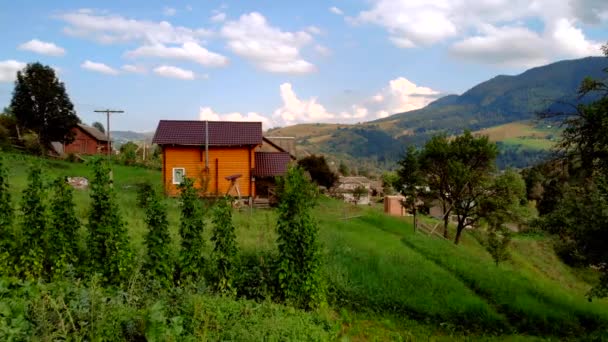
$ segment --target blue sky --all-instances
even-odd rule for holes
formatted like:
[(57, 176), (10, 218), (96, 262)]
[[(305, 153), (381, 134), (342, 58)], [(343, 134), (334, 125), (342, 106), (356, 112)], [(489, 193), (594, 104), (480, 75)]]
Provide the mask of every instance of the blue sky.
[(82, 120), (87, 123), (104, 118), (92, 110), (106, 108), (124, 109), (126, 114), (114, 118), (113, 129), (144, 131), (154, 130), (159, 119), (262, 120), (266, 128), (305, 122), (361, 122), (421, 107), (442, 95), (463, 92), (478, 83), (499, 74), (516, 74), (528, 68), (559, 60), (600, 54), (599, 48), (608, 36), (608, 0), (461, 0), (269, 1), (42, 1), (4, 1), (0, 8), (0, 105), (9, 105), (15, 72), (26, 63), (37, 61), (56, 67)]

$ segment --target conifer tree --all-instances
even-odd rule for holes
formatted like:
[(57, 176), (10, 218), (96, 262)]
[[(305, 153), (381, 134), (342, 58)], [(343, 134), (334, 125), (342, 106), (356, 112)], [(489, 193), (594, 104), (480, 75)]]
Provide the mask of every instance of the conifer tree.
[(180, 225), (181, 247), (179, 258), (179, 265), (180, 277), (183, 281), (189, 279), (195, 281), (199, 278), (203, 271), (204, 263), (203, 249), (204, 245), (203, 235), (204, 227), (204, 221), (201, 210), (200, 204), (193, 180), (189, 178), (185, 178), (178, 187), (180, 190), (180, 195), (181, 221)]
[(79, 266), (78, 246), (77, 242), (80, 223), (76, 215), (75, 206), (73, 199), (73, 189), (60, 177), (53, 184), (54, 193), (50, 205), (50, 215), (46, 234), (47, 270), (52, 277), (62, 276), (67, 270), (70, 264), (74, 267)]
[(158, 282), (161, 286), (166, 288), (170, 286), (172, 279), (173, 265), (171, 255), (171, 240), (169, 232), (169, 226), (166, 209), (158, 195), (155, 193), (153, 188), (150, 188), (147, 199), (145, 204), (146, 216), (145, 220), (148, 228), (148, 232), (145, 238), (145, 242), (147, 249), (147, 254), (144, 266), (144, 269), (151, 278)]
[(45, 197), (45, 192), (42, 177), (42, 172), (40, 166), (33, 166), (30, 170), (28, 177), (28, 186), (23, 192), (21, 204), (22, 219), (21, 226), (21, 235), (19, 250), (20, 254), (19, 261), (20, 273), (28, 279), (36, 279), (43, 276), (45, 259), (44, 243), (44, 239), (47, 223), (46, 208), (44, 203)]
[(278, 280), (280, 288), (280, 296), (285, 300), (293, 303), (297, 306), (305, 308), (312, 308), (319, 304), (323, 299), (320, 269), (320, 249), (318, 241), (318, 227), (311, 212), (316, 203), (316, 189), (305, 177), (303, 169), (299, 167), (294, 167), (289, 169), (287, 173), (279, 182), (279, 202), (278, 211), (279, 215), (277, 224), (279, 257), (278, 274)]
[(127, 274), (130, 269), (132, 260), (132, 253), (130, 249), (126, 228), (120, 216), (113, 189), (110, 185), (109, 168), (99, 159), (94, 162), (94, 173), (91, 185), (91, 197), (92, 201), (88, 221), (89, 238), (88, 239), (89, 263), (91, 271), (101, 273), (104, 281), (109, 284), (118, 285), (126, 279)]
[(11, 264), (11, 257), (14, 241), (12, 227), (14, 213), (11, 203), (10, 191), (8, 181), (8, 174), (2, 158), (0, 158), (0, 238), (0, 274), (7, 274), (12, 265)]
[(234, 289), (232, 283), (234, 261), (237, 251), (235, 229), (232, 220), (232, 210), (230, 204), (229, 198), (224, 198), (219, 200), (213, 214), (213, 222), (214, 226), (211, 241), (214, 243), (213, 258), (215, 265), (215, 277), (214, 285), (217, 292), (223, 294), (234, 294)]

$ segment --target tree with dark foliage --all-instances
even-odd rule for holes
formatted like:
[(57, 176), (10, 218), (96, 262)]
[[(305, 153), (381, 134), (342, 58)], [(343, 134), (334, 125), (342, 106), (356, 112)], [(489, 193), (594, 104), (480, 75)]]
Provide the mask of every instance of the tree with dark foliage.
[(298, 161), (299, 166), (301, 166), (304, 170), (308, 171), (313, 181), (319, 185), (327, 188), (328, 189), (332, 187), (338, 179), (338, 176), (330, 169), (324, 156), (311, 155), (302, 159)]
[[(571, 113), (544, 113), (544, 117), (562, 117), (563, 134), (559, 145), (559, 164), (568, 166), (568, 180), (556, 194), (557, 200), (544, 210), (545, 214), (539, 219), (539, 226), (559, 237), (561, 241), (559, 254), (567, 261), (574, 261), (580, 265), (593, 266), (599, 269), (602, 273), (599, 283), (589, 292), (588, 297), (608, 297), (608, 251), (606, 247), (608, 240), (608, 82), (585, 78), (578, 93), (581, 98), (590, 94), (599, 95), (599, 99), (587, 104), (578, 104)], [(603, 45), (604, 54), (608, 57), (608, 45)], [(548, 197), (547, 190), (543, 196)]]
[(415, 231), (417, 228), (417, 219), (418, 203), (420, 195), (424, 193), (425, 183), (423, 175), (421, 171), (420, 162), (420, 151), (411, 145), (410, 144), (404, 157), (399, 162), (399, 168), (397, 171), (398, 176), (397, 189), (405, 198), (403, 205), (412, 212), (414, 229)]
[(92, 127), (96, 128), (98, 130), (103, 133), (107, 133), (105, 132), (105, 128), (102, 123), (101, 123), (97, 121), (95, 122), (93, 122)]
[(69, 143), (73, 141), (72, 127), (80, 122), (75, 112), (74, 107), (67, 94), (63, 82), (60, 82), (52, 68), (38, 63), (27, 64), (23, 71), (18, 71), (11, 103), (11, 107), (20, 127), (31, 130), (37, 134), (41, 143), (47, 147), (54, 141)]

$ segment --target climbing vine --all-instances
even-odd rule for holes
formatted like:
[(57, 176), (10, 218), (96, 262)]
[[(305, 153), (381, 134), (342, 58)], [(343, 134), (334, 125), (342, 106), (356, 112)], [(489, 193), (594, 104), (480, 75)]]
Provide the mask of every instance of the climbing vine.
[(22, 215), (21, 228), (21, 236), (19, 250), (20, 254), (19, 261), (19, 270), (22, 275), (29, 279), (34, 279), (41, 278), (44, 272), (45, 254), (44, 248), (45, 246), (44, 239), (47, 222), (46, 209), (44, 202), (45, 198), (45, 192), (41, 173), (42, 173), (40, 166), (33, 166), (30, 170), (28, 176), (28, 185), (23, 192), (21, 203), (21, 211)]
[(233, 286), (233, 273), (234, 261), (237, 251), (235, 229), (232, 219), (232, 209), (230, 203), (230, 198), (226, 197), (218, 201), (213, 213), (213, 232), (211, 240), (214, 244), (213, 256), (215, 276), (214, 283), (215, 290), (219, 293), (228, 295), (235, 294), (235, 290)]
[(281, 298), (299, 307), (312, 308), (321, 303), (324, 298), (324, 292), (322, 287), (320, 269), (321, 265), (320, 254), (320, 249), (318, 241), (318, 227), (311, 212), (316, 203), (316, 189), (308, 180), (300, 167), (291, 167), (283, 178), (279, 180), (279, 202), (278, 211), (279, 215), (277, 224), (279, 259), (277, 274)]
[(125, 281), (129, 270), (132, 266), (132, 253), (129, 245), (126, 228), (120, 216), (114, 193), (109, 176), (109, 169), (100, 158), (94, 162), (93, 177), (91, 184), (91, 197), (92, 201), (88, 219), (89, 239), (88, 237), (89, 264), (91, 271), (101, 273), (104, 281), (109, 284), (119, 285)]
[(147, 191), (148, 194), (145, 201), (146, 218), (145, 219), (148, 229), (145, 239), (147, 250), (146, 258), (144, 266), (144, 271), (156, 282), (163, 288), (171, 287), (173, 274), (173, 264), (171, 254), (171, 240), (169, 232), (169, 226), (166, 209), (159, 196), (155, 193), (154, 189), (150, 187)]
[(180, 225), (181, 247), (179, 255), (179, 276), (183, 282), (189, 279), (194, 281), (198, 280), (203, 272), (204, 262), (203, 250), (204, 244), (203, 236), (204, 226), (204, 221), (201, 210), (200, 202), (192, 179), (186, 177), (178, 187), (180, 191), (180, 198), (181, 220)]

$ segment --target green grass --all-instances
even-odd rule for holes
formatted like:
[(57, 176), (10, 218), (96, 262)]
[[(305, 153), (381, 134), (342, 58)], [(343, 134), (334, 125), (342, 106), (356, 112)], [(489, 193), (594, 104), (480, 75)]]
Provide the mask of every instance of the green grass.
[[(284, 335), (286, 328), (316, 331), (318, 339), (338, 338), (344, 340), (408, 340), (415, 339), (450, 340), (487, 339), (515, 340), (540, 338), (582, 337), (592, 333), (602, 333), (608, 322), (608, 304), (604, 301), (586, 302), (584, 295), (596, 274), (588, 270), (576, 270), (562, 264), (553, 252), (546, 237), (515, 236), (511, 248), (512, 260), (496, 267), (483, 247), (472, 235), (465, 233), (460, 247), (450, 242), (413, 232), (412, 224), (406, 219), (388, 217), (381, 213), (379, 207), (354, 207), (335, 200), (322, 199), (314, 212), (319, 224), (328, 294), (329, 307), (320, 312), (306, 313), (278, 305), (233, 300), (206, 295), (198, 299), (209, 322), (216, 322), (215, 328), (206, 330), (212, 337), (236, 339), (237, 334), (249, 333), (260, 338), (282, 336), (293, 339), (303, 335)], [(114, 166), (115, 187), (122, 216), (128, 226), (132, 244), (141, 255), (145, 230), (143, 211), (136, 207), (135, 185), (143, 181), (150, 181), (160, 187), (160, 172), (136, 167)], [(275, 231), (276, 215), (274, 211), (244, 209), (235, 213), (237, 240), (242, 255), (253, 256), (254, 261), (275, 251)], [(88, 165), (41, 159), (18, 154), (0, 153), (9, 168), (11, 188), (16, 208), (25, 185), (28, 165), (41, 162), (48, 181), (58, 177), (92, 175)], [(169, 213), (170, 230), (177, 247), (178, 241), (179, 209), (177, 199), (165, 198)], [(90, 201), (88, 190), (76, 190), (77, 213), (85, 224)], [(211, 246), (208, 242), (205, 253), (210, 253)], [(276, 330), (272, 335), (263, 334)], [(83, 224), (82, 233), (87, 234)]]

